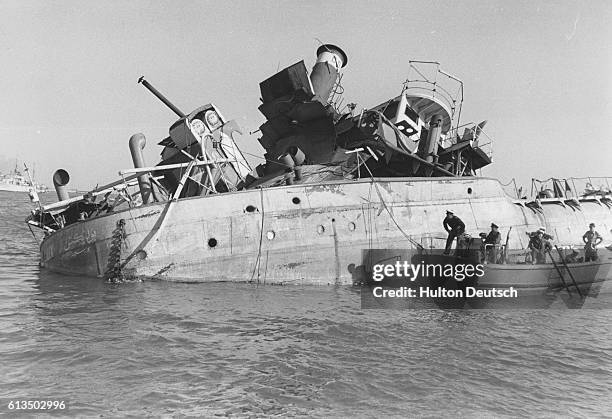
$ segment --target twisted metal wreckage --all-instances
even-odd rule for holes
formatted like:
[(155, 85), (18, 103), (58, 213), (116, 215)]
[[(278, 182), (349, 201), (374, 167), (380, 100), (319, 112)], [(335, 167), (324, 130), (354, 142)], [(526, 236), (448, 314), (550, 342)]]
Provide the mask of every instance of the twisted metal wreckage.
[(468, 231), (483, 231), (493, 219), (502, 229), (512, 229), (505, 246), (510, 249), (526, 249), (525, 234), (544, 224), (560, 244), (575, 245), (585, 225), (592, 221), (612, 228), (612, 198), (608, 189), (589, 195), (557, 185), (549, 195), (540, 193), (532, 200), (509, 196), (497, 179), (475, 176), (478, 170), (491, 163), (492, 142), (483, 130), (486, 122), (462, 124), (463, 82), (442, 70), (437, 62), (409, 61), (410, 73), (399, 94), (377, 106), (357, 112), (355, 103), (343, 104), (342, 71), (349, 59), (339, 47), (327, 44), (317, 50), (317, 60), (309, 75), (303, 60), (260, 82), (261, 102), (259, 109), (267, 120), (260, 127), (265, 162), (252, 169), (232, 136), (241, 131), (234, 121), (227, 120), (212, 103), (184, 114), (142, 77), (139, 81), (179, 116), (162, 142), (161, 163), (147, 167), (142, 154), (146, 141), (143, 133), (131, 136), (129, 143), (135, 168), (120, 171), (121, 179), (70, 199), (66, 190), (70, 177), (64, 169), (55, 172), (53, 179), (60, 202), (40, 207), (27, 220), (28, 225), (44, 229), (45, 236), (40, 245), (42, 266), (58, 272), (109, 278), (158, 278), (193, 281), (253, 281), (269, 283), (352, 284), (365, 281), (368, 270), (362, 259), (362, 249), (385, 248), (443, 248), (446, 237), (441, 222), (445, 210), (450, 208), (465, 221)]

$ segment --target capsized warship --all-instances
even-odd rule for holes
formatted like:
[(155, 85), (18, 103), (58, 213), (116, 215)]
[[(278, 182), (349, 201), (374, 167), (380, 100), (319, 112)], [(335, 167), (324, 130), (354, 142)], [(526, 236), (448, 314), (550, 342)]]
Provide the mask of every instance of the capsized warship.
[(462, 123), (463, 85), (460, 79), (441, 69), (438, 62), (408, 61), (408, 75), (396, 94), (379, 105), (359, 110), (354, 103), (344, 103), (343, 72), (349, 58), (339, 47), (329, 44), (318, 47), (316, 61), (310, 73), (302, 60), (260, 82), (261, 102), (259, 110), (267, 120), (259, 128), (264, 162), (252, 169), (234, 138), (242, 132), (235, 121), (229, 120), (211, 103), (185, 114), (142, 77), (139, 81), (179, 116), (161, 143), (161, 160), (155, 167), (146, 165), (142, 151), (146, 143), (144, 134), (135, 134), (128, 141), (135, 167), (119, 171), (120, 179), (71, 199), (66, 190), (70, 177), (63, 168), (56, 171), (53, 178), (59, 201), (33, 210), (26, 223), (45, 231), (40, 246), (41, 266), (65, 274), (101, 277), (111, 280), (137, 278), (200, 282), (235, 281), (275, 284), (357, 284), (367, 280), (362, 264), (363, 249), (443, 249), (447, 236), (442, 223), (446, 210), (451, 210), (465, 222), (467, 232), (487, 231), (491, 222), (495, 222), (506, 237), (506, 248), (527, 249), (528, 233), (544, 226), (559, 245), (583, 247), (581, 238), (589, 223), (595, 222), (609, 245), (609, 230), (612, 226), (612, 197), (607, 179), (550, 179), (537, 185), (530, 199), (515, 187), (510, 193), (497, 179), (479, 176), (479, 170), (492, 162), (492, 141), (485, 132), (485, 123)]

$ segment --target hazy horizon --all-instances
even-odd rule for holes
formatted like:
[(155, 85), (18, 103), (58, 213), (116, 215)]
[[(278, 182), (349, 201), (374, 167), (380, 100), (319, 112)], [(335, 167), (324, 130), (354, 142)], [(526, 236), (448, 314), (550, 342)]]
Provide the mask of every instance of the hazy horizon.
[(132, 133), (143, 132), (148, 140), (145, 154), (148, 165), (158, 164), (161, 147), (157, 146), (177, 117), (135, 81), (143, 75), (185, 112), (207, 103), (215, 103), (227, 119), (236, 119), (246, 134), (235, 138), (254, 165), (262, 161), (249, 155), (264, 155), (255, 132), (264, 119), (259, 112), (259, 82), (302, 58), (310, 70), (320, 40), (341, 46), (350, 57), (343, 80), (345, 102), (357, 102), (358, 109), (371, 107), (399, 94), (411, 59), (433, 60), (465, 82), (464, 122), (488, 120), (486, 131), (494, 140), (493, 164), (481, 172), (505, 182), (515, 177), (528, 188), (530, 178), (612, 175), (607, 166), (612, 149), (607, 121), (612, 121), (612, 28), (612, 3), (602, 1), (516, 2), (441, 2), (289, 1), (232, 2), (182, 2), (112, 1), (100, 3), (69, 1), (9, 1), (1, 3), (0, 56), (6, 67), (2, 82), (0, 169), (15, 158), (36, 165), (37, 179), (51, 187), (51, 173), (60, 167), (70, 171), (72, 188), (87, 189), (116, 179), (118, 170), (132, 166), (127, 143)]

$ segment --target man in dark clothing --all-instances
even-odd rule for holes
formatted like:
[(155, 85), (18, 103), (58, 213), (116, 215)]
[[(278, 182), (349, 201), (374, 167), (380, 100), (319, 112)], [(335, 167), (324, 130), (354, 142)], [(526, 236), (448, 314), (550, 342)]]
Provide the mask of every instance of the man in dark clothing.
[(604, 240), (595, 229), (595, 224), (591, 223), (589, 226), (589, 230), (583, 235), (583, 241), (585, 244), (585, 257), (584, 262), (597, 261), (598, 259), (597, 251), (596, 246), (600, 244)]
[(443, 226), (448, 233), (445, 250), (444, 254), (449, 254), (453, 243), (454, 239), (465, 232), (465, 225), (460, 218), (454, 215), (451, 211), (447, 211), (446, 216), (443, 222)]
[(532, 264), (546, 264), (546, 254), (552, 249), (552, 245), (549, 241), (553, 239), (552, 235), (546, 234), (546, 229), (543, 227), (532, 233), (526, 233), (529, 237), (529, 241), (528, 248), (531, 252)]
[(577, 263), (579, 262), (578, 257), (579, 253), (575, 250), (572, 250), (572, 253), (565, 256), (564, 259), (565, 263)]
[(496, 224), (492, 222), (491, 226), (491, 230), (484, 240), (485, 250), (487, 261), (490, 263), (496, 263), (499, 246), (501, 242), (501, 235)]

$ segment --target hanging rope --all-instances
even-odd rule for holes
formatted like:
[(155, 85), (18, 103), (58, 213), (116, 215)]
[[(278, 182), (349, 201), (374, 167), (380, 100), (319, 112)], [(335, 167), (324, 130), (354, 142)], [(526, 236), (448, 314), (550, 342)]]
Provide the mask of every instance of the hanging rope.
[(257, 283), (259, 283), (259, 267), (261, 256), (261, 252), (263, 240), (263, 236), (265, 216), (264, 199), (263, 192), (263, 188), (259, 188), (260, 190), (261, 219), (260, 236), (259, 240), (257, 257), (255, 263), (251, 277), (249, 282), (252, 282), (255, 275), (256, 269), (258, 273), (257, 279)]
[(375, 187), (381, 203), (395, 225), (398, 229), (411, 244), (421, 250), (425, 252), (425, 248), (422, 245), (412, 238), (407, 234), (405, 232), (398, 223), (386, 204), (379, 189), (378, 184), (370, 170), (368, 166), (364, 165), (366, 168)]

